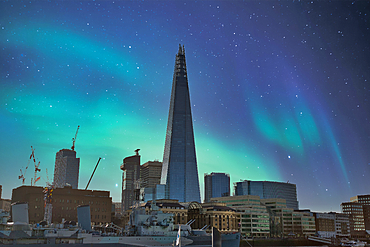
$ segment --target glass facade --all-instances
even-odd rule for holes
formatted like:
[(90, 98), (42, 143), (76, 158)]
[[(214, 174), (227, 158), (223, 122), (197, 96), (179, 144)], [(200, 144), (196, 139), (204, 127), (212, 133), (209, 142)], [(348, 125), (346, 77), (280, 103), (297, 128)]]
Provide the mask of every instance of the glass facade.
[(242, 195), (254, 195), (258, 196), (262, 199), (278, 198), (285, 199), (287, 207), (295, 210), (299, 210), (297, 198), (296, 185), (294, 184), (278, 182), (264, 181), (252, 181), (247, 180), (235, 183), (235, 196)]
[(204, 176), (205, 192), (205, 202), (209, 202), (210, 198), (217, 197), (230, 196), (230, 177), (228, 174), (224, 173), (213, 173), (209, 174), (205, 174)]
[(181, 202), (188, 202), (195, 201), (200, 202), (200, 194), (198, 173), (196, 156), (192, 121), (191, 108), (186, 67), (185, 54), (184, 47), (180, 46), (177, 54), (173, 78), (170, 107), (166, 135), (164, 154), (161, 178), (161, 184), (166, 184), (165, 193), (167, 199), (175, 199)]

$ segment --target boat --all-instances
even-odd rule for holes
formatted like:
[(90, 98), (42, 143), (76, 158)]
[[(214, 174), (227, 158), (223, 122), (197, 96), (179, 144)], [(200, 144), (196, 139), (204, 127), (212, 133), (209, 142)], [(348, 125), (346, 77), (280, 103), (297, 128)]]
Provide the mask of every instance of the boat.
[(365, 247), (367, 244), (367, 242), (356, 240), (352, 240), (344, 239), (343, 241), (342, 239), (340, 246), (347, 247)]

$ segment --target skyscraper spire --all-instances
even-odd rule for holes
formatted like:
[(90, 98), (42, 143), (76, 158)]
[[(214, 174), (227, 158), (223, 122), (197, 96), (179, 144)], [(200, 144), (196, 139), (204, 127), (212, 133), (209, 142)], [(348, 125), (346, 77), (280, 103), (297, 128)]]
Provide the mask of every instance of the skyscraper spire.
[(182, 202), (200, 201), (200, 197), (199, 182), (196, 156), (192, 121), (191, 108), (188, 84), (185, 56), (185, 48), (180, 43), (178, 53), (176, 57), (173, 80), (170, 105), (165, 145), (161, 179), (161, 184), (166, 184), (166, 198), (171, 199), (176, 199)]

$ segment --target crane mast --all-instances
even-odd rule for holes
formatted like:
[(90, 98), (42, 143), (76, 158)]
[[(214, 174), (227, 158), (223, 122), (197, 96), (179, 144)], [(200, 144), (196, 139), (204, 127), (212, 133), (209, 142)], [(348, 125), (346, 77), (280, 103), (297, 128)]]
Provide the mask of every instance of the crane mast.
[(73, 137), (72, 139), (73, 143), (72, 144), (71, 150), (74, 151), (75, 147), (75, 142), (77, 137), (78, 131), (80, 126), (78, 125), (75, 135), (74, 139)]

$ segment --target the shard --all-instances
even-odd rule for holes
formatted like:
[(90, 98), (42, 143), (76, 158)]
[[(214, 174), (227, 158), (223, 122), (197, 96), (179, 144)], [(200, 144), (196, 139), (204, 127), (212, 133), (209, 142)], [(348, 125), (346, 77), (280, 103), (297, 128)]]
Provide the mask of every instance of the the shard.
[(176, 58), (173, 80), (170, 105), (165, 144), (161, 180), (161, 184), (165, 184), (165, 197), (169, 199), (176, 199), (182, 202), (188, 202), (195, 201), (200, 202), (200, 194), (198, 173), (194, 139), (190, 99), (186, 66), (185, 53), (184, 47), (180, 45)]

